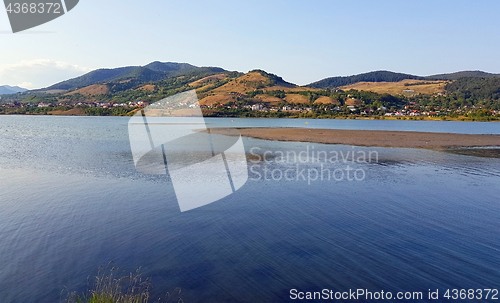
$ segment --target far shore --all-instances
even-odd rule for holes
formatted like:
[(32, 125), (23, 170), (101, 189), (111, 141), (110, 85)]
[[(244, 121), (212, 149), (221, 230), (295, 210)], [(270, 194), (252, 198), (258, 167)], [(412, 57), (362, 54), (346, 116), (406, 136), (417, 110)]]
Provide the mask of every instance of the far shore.
[[(328, 144), (337, 144), (359, 146), (382, 147), (413, 148), (419, 148), (440, 150), (467, 147), (500, 147), (500, 135), (457, 134), (449, 133), (441, 133), (419, 132), (367, 130), (347, 130), (325, 129), (293, 128), (237, 128), (242, 136), (258, 139), (278, 141), (285, 141), (306, 142)], [(228, 135), (232, 135), (229, 128), (212, 128), (211, 133)]]
[[(461, 116), (454, 117), (446, 116), (393, 116), (363, 115), (350, 115), (346, 116), (342, 115), (332, 116), (327, 118), (299, 117), (298, 115), (294, 115), (282, 117), (268, 117), (264, 116), (248, 117), (244, 117), (236, 115), (212, 115), (207, 111), (203, 111), (204, 117), (207, 118), (232, 118), (255, 119), (264, 119), (268, 118), (277, 119), (309, 119), (354, 120), (398, 120), (402, 121), (406, 120), (413, 121), (448, 121), (471, 122), (500, 122), (500, 116), (471, 117)], [(86, 114), (82, 108), (74, 108), (67, 110), (54, 110), (46, 112), (32, 113), (24, 113), (24, 114), (13, 112), (14, 113), (0, 111), (0, 116), (6, 115), (21, 116), (94, 116), (113, 117), (122, 116), (129, 117), (134, 115), (138, 109), (125, 114), (115, 115), (111, 114), (107, 115), (95, 114)]]

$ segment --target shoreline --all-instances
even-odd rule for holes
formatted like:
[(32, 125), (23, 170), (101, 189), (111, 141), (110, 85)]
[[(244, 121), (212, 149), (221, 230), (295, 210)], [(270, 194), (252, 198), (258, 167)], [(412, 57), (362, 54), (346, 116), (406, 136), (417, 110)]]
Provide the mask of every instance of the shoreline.
[[(337, 144), (370, 147), (418, 148), (440, 150), (476, 147), (500, 147), (500, 135), (476, 134), (437, 133), (429, 132), (364, 130), (347, 130), (325, 129), (293, 128), (278, 128), (274, 127), (270, 128), (236, 128), (242, 136), (257, 139), (276, 141), (295, 142), (304, 142), (326, 144)], [(210, 133), (225, 135), (231, 135), (230, 128), (212, 128)]]
[[(462, 116), (458, 117), (440, 116), (441, 117), (433, 116), (417, 116), (413, 117), (409, 116), (394, 117), (376, 116), (365, 116), (361, 115), (341, 116), (341, 115), (329, 118), (300, 117), (296, 116), (276, 117), (252, 117), (230, 116), (212, 116), (208, 115), (203, 118), (221, 118), (256, 119), (287, 119), (320, 120), (385, 120), (392, 121), (390, 120), (399, 121), (444, 121), (467, 122), (500, 122), (500, 118), (496, 116), (489, 117), (468, 117)], [(49, 116), (72, 117), (90, 117), (94, 116), (109, 117), (130, 117), (133, 115), (92, 115), (80, 113), (70, 113), (57, 111), (49, 112), (45, 113), (29, 113), (24, 114), (18, 113), (10, 113), (0, 112), (0, 116)]]

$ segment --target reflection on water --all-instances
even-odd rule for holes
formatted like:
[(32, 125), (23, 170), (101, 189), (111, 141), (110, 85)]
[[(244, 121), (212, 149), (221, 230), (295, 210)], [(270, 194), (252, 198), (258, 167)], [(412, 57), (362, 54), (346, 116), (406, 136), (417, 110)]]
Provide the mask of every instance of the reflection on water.
[(496, 148), (492, 147), (494, 148), (461, 148), (444, 150), (447, 152), (454, 153), (454, 154), (470, 156), (479, 157), (496, 158), (500, 158), (500, 148), (496, 147)]
[[(181, 286), (185, 302), (286, 302), (291, 288), (306, 291), (320, 291), (324, 288), (340, 291), (357, 288), (391, 291), (424, 291), (439, 288), (497, 288), (500, 280), (500, 224), (498, 194), (500, 187), (500, 159), (426, 150), (377, 148), (266, 141), (246, 139), (245, 146), (250, 156), (252, 148), (258, 147), (261, 155), (266, 151), (294, 151), (298, 153), (312, 147), (317, 151), (345, 153), (352, 151), (378, 152), (378, 161), (370, 163), (348, 162), (330, 163), (326, 161), (301, 163), (303, 168), (336, 168), (348, 165), (366, 171), (366, 178), (361, 182), (318, 180), (309, 184), (303, 180), (251, 180), (235, 194), (196, 210), (180, 213), (168, 175), (142, 175), (135, 170), (127, 135), (127, 119), (114, 118), (0, 117), (0, 294), (3, 302), (58, 302), (63, 288), (82, 291), (86, 288), (88, 276), (96, 273), (97, 267), (111, 261), (129, 271), (142, 266), (142, 273), (151, 277), (157, 296)], [(287, 169), (297, 163), (281, 163), (270, 157), (268, 163), (249, 158), (249, 165), (268, 165), (270, 169)]]

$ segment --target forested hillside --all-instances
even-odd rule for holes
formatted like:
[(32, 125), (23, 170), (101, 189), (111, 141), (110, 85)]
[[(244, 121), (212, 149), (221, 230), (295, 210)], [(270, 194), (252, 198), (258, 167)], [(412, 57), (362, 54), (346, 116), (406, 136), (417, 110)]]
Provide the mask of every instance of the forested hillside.
[(408, 79), (420, 80), (424, 80), (426, 78), (408, 74), (398, 73), (387, 71), (375, 71), (351, 76), (330, 77), (307, 85), (308, 87), (321, 88), (332, 88), (339, 87), (360, 82), (397, 82)]
[(459, 72), (446, 74), (443, 74), (433, 75), (425, 77), (426, 79), (431, 80), (455, 80), (466, 77), (473, 78), (485, 78), (496, 77), (500, 77), (500, 74), (494, 74), (481, 71), (463, 71)]
[(141, 67), (128, 67), (96, 70), (80, 77), (51, 86), (49, 90), (30, 91), (1, 96), (0, 114), (30, 114), (127, 115), (133, 114), (141, 107), (181, 92), (195, 89), (198, 94), (199, 104), (207, 116), (276, 117), (328, 117), (362, 115), (384, 116), (388, 114), (398, 116), (441, 115), (464, 119), (488, 119), (500, 112), (500, 77), (489, 76), (479, 77), (484, 72), (464, 72), (437, 76), (450, 79), (459, 75), (473, 75), (455, 80), (430, 80), (434, 76), (424, 77), (385, 71), (372, 72), (353, 76), (329, 78), (307, 86), (300, 86), (287, 82), (280, 76), (258, 69), (245, 73), (231, 72), (215, 67), (197, 67), (189, 64), (154, 62)]
[(200, 74), (210, 72), (223, 72), (224, 69), (216, 67), (198, 67), (185, 63), (178, 63), (168, 62), (164, 63), (156, 61), (144, 66), (131, 66), (112, 69), (98, 69), (76, 78), (70, 79), (53, 85), (43, 90), (68, 90), (106, 82), (116, 82), (133, 80), (135, 82), (146, 82), (157, 81), (168, 78), (196, 73)]

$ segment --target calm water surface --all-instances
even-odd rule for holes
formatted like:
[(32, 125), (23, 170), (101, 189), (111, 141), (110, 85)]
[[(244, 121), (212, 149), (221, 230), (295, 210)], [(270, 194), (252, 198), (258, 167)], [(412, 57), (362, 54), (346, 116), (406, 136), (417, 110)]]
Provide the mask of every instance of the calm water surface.
[[(66, 296), (64, 290), (85, 291), (88, 277), (96, 274), (98, 266), (113, 262), (127, 271), (132, 271), (141, 266), (144, 275), (152, 278), (154, 295), (160, 295), (181, 286), (184, 302), (274, 302), (289, 301), (289, 291), (293, 288), (304, 291), (320, 291), (325, 288), (339, 291), (360, 288), (376, 291), (421, 291), (427, 294), (428, 289), (467, 288), (500, 288), (500, 159), (476, 157), (416, 149), (370, 148), (244, 139), (246, 149), (273, 152), (310, 150), (342, 153), (353, 152), (378, 152), (378, 161), (371, 163), (302, 163), (301, 169), (344, 169), (347, 165), (365, 172), (364, 181), (304, 180), (264, 180), (252, 172), (246, 185), (234, 194), (204, 207), (181, 214), (169, 176), (142, 175), (135, 170), (128, 141), (127, 118), (1, 116), (0, 121), (0, 276), (0, 296), (2, 302), (58, 302)], [(402, 130), (500, 134), (500, 123), (348, 120), (307, 120), (312, 128)], [(214, 126), (276, 126), (303, 127), (306, 120), (262, 119), (207, 119)], [(254, 171), (295, 169), (295, 163), (248, 163)]]

